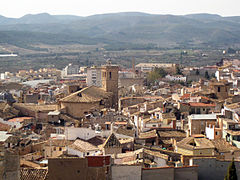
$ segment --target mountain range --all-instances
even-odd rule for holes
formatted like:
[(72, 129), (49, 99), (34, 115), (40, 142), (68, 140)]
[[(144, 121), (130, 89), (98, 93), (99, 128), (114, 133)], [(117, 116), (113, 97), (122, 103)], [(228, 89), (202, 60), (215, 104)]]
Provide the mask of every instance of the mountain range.
[(35, 14), (36, 15), (29, 14), (19, 18), (8, 18), (0, 15), (0, 43), (12, 44), (21, 47), (29, 47), (33, 44), (37, 43), (50, 44), (68, 44), (72, 43), (87, 44), (95, 44), (102, 43), (109, 47), (116, 47), (121, 48), (128, 47), (143, 48), (148, 47), (152, 48), (167, 47), (215, 47), (240, 46), (240, 16), (224, 17), (214, 14), (194, 14), (178, 16), (176, 15), (159, 15), (136, 12), (125, 12), (123, 13), (101, 14), (84, 17), (71, 15), (51, 15), (47, 13)]

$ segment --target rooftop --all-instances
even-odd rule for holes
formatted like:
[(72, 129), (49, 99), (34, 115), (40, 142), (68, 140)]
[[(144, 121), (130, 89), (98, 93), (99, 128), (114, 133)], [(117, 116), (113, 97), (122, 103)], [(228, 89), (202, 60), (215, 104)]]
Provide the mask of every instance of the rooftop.
[(240, 102), (239, 102), (237, 103), (236, 103), (225, 105), (225, 107), (233, 110), (235, 109), (239, 109), (240, 107)]
[(189, 105), (193, 107), (214, 107), (217, 105), (213, 104), (210, 104), (198, 102), (189, 102)]
[(171, 67), (175, 66), (175, 64), (165, 63), (140, 63), (135, 66), (137, 67), (143, 67), (141, 66), (148, 67)]
[(207, 120), (205, 119), (210, 120), (216, 120), (217, 119), (217, 115), (215, 114), (193, 114), (189, 116), (191, 117), (190, 118), (193, 120)]
[(240, 135), (240, 131), (235, 130), (237, 131), (231, 130), (225, 130), (226, 132), (234, 136)]
[(104, 89), (94, 86), (89, 86), (91, 87), (87, 87), (81, 90), (71, 94), (70, 95), (65, 97), (61, 99), (60, 98), (60, 102), (66, 102), (79, 103), (83, 102), (85, 103), (94, 102), (98, 102), (102, 100), (102, 99), (109, 98), (112, 94), (112, 93), (104, 91)]
[(156, 138), (157, 136), (157, 131), (155, 130), (151, 130), (153, 131), (144, 132), (140, 133), (139, 138), (142, 139), (152, 138)]
[(42, 169), (26, 168), (21, 168), (20, 173), (20, 180), (45, 180), (47, 176), (48, 172), (48, 170), (46, 169)]
[(188, 138), (184, 138), (184, 139), (177, 143), (177, 146), (182, 148), (185, 149), (191, 150), (202, 149), (211, 149), (215, 148), (215, 147), (211, 141), (205, 138), (201, 138), (187, 137)]
[(32, 117), (16, 117), (18, 118), (9, 119), (8, 122), (23, 122), (25, 120), (30, 120), (34, 118)]
[(240, 149), (239, 149), (236, 147), (230, 144), (224, 140), (222, 139), (218, 139), (216, 140), (211, 140), (216, 149), (219, 153), (224, 152), (235, 151), (240, 150)]
[(99, 150), (97, 146), (95, 146), (92, 144), (91, 144), (88, 142), (78, 139), (73, 143), (73, 144), (69, 146), (69, 148), (77, 150), (82, 152), (97, 151)]
[(21, 108), (29, 109), (29, 110), (37, 112), (50, 111), (54, 111), (56, 110), (58, 105), (55, 104), (51, 105), (41, 105), (29, 103), (14, 103), (14, 105), (13, 106), (18, 109)]
[(182, 138), (186, 137), (186, 133), (181, 131), (173, 130), (171, 130), (167, 131), (169, 130), (165, 130), (163, 131), (160, 130), (156, 132), (158, 133), (160, 137), (171, 137), (169, 138), (174, 137), (182, 137)]
[(144, 153), (157, 157), (168, 160), (168, 155), (164, 154), (161, 153), (157, 151), (153, 151), (146, 149), (144, 149)]

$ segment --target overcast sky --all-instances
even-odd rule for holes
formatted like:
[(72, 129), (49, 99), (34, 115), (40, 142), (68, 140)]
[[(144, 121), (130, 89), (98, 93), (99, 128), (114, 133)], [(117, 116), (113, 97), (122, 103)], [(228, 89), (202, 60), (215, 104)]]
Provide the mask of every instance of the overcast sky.
[(53, 15), (60, 14), (69, 14), (73, 15), (86, 16), (95, 14), (99, 14), (117, 12), (126, 12), (133, 11), (150, 13), (155, 14), (168, 14), (181, 15), (195, 13), (207, 13), (218, 14), (224, 16), (240, 16), (240, 0), (1, 0), (0, 7), (0, 15), (8, 17), (20, 17), (26, 14), (34, 14), (46, 12)]

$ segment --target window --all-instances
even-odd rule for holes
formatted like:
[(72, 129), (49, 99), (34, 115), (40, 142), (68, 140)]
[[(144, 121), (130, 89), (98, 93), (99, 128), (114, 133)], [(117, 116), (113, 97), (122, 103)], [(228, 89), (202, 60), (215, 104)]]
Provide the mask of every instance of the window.
[(112, 72), (109, 72), (109, 77), (111, 80), (112, 76)]
[(62, 149), (63, 148), (59, 147), (59, 151), (62, 151)]
[(200, 108), (197, 108), (197, 110), (196, 114), (200, 114)]
[(100, 105), (104, 105), (104, 101), (102, 99), (100, 102)]
[(220, 86), (219, 88), (218, 86), (218, 92), (222, 91), (221, 90)]
[(87, 152), (87, 155), (89, 155), (89, 152)]

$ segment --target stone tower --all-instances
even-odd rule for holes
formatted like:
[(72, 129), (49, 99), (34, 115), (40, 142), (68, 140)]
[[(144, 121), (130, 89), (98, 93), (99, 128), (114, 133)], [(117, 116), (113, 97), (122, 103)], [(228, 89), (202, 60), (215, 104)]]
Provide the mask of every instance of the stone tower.
[(118, 105), (118, 75), (119, 67), (116, 65), (112, 65), (110, 60), (108, 60), (106, 65), (102, 66), (102, 75), (101, 73), (102, 88), (107, 92), (111, 92), (113, 93), (112, 102), (112, 107), (116, 109), (117, 109)]

